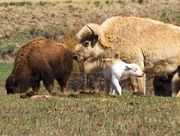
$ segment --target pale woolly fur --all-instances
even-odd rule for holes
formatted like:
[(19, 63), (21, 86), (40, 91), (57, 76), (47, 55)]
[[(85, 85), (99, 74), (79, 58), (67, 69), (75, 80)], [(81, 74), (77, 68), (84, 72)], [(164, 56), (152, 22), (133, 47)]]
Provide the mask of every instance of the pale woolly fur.
[(93, 69), (99, 67), (100, 67), (100, 61), (95, 61), (91, 63), (87, 62), (84, 63), (84, 68), (87, 73), (88, 73)]
[[(93, 26), (93, 24), (90, 25), (93, 30), (98, 33), (101, 32), (100, 37), (105, 35), (107, 40), (111, 43), (111, 47), (118, 52), (121, 59), (126, 62), (134, 62), (138, 64), (143, 68), (145, 67), (146, 72), (153, 74), (161, 74), (165, 73), (170, 69), (175, 69), (176, 67), (168, 66), (168, 65), (170, 61), (170, 63), (176, 62), (175, 64), (179, 63), (180, 53), (180, 27), (179, 27), (150, 19), (145, 18), (129, 17), (112, 17), (103, 22), (98, 29), (98, 25)], [(89, 29), (84, 26), (79, 32), (77, 37), (81, 38), (86, 30), (91, 33)], [(160, 70), (156, 71), (153, 70), (156, 66), (157, 63)], [(160, 66), (159, 62), (164, 61), (165, 63), (167, 59), (168, 60), (167, 64), (163, 63)], [(105, 44), (99, 42), (98, 44), (103, 45)], [(169, 67), (166, 68), (163, 66), (167, 66)]]
[(119, 62), (117, 61), (122, 61), (120, 59), (110, 58), (101, 58), (97, 59), (97, 60), (90, 63), (89, 62), (85, 62), (84, 65), (85, 70), (87, 73), (91, 71), (91, 70), (95, 68), (99, 68), (103, 69), (107, 66), (109, 66), (109, 67), (114, 63)]
[[(146, 18), (130, 17), (113, 17), (106, 20), (100, 25), (95, 25), (91, 24), (91, 27), (96, 34), (100, 32), (99, 37), (99, 41), (95, 44), (101, 46), (104, 51), (100, 52), (105, 54), (108, 50), (112, 53), (107, 57), (113, 57), (114, 53), (117, 52), (121, 60), (127, 63), (135, 63), (139, 65), (141, 69), (148, 73), (152, 75), (159, 75), (166, 74), (167, 72), (175, 70), (180, 63), (180, 27), (170, 24), (165, 24), (165, 23)], [(136, 90), (135, 88), (140, 88), (138, 90), (142, 90), (143, 84), (142, 80), (138, 79), (137, 84), (134, 82), (134, 90)], [(84, 37), (83, 31), (91, 31), (85, 26), (79, 31), (79, 38)], [(91, 52), (97, 55), (96, 50), (92, 48)]]

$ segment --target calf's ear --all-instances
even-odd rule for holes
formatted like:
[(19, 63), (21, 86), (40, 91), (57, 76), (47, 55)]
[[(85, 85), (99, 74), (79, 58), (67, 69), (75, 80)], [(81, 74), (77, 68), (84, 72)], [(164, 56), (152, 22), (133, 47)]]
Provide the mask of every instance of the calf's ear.
[(129, 65), (124, 66), (126, 67), (126, 70), (132, 70), (133, 68), (133, 66)]

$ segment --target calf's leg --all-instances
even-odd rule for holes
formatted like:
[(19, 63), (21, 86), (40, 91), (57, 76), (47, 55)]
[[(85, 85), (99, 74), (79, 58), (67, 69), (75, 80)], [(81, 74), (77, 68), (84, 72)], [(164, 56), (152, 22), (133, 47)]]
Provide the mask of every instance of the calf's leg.
[(109, 81), (105, 79), (104, 82), (104, 92), (107, 94), (111, 93), (110, 92), (110, 85)]
[(120, 95), (122, 95), (122, 89), (120, 85), (119, 86), (119, 81), (116, 77), (112, 77), (112, 84), (114, 89), (115, 87), (116, 92)]

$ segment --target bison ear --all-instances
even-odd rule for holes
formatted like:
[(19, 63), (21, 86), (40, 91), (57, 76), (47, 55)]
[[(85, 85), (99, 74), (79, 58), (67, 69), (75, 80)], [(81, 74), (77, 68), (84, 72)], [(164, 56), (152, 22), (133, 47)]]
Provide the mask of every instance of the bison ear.
[(112, 48), (112, 43), (110, 43), (108, 39), (103, 35), (102, 37), (101, 35), (100, 42), (105, 48)]

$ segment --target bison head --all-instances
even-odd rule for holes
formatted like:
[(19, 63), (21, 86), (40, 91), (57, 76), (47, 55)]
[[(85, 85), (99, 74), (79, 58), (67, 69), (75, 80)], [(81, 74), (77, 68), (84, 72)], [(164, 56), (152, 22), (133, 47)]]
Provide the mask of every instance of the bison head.
[(30, 84), (31, 81), (24, 78), (19, 78), (15, 77), (12, 75), (11, 75), (7, 78), (6, 82), (6, 86), (7, 94), (24, 93), (22, 92), (24, 92), (29, 88)]
[(91, 64), (95, 62), (103, 56), (104, 56), (106, 51), (105, 51), (108, 46), (109, 48), (109, 44), (106, 39), (102, 30), (101, 31), (101, 26), (97, 24), (91, 24), (93, 23), (89, 24), (88, 24), (81, 28), (79, 32), (78, 32), (76, 36), (79, 42), (75, 47), (75, 51), (74, 52), (73, 57), (76, 61), (83, 62), (85, 65), (86, 66), (91, 63)]
[(14, 78), (11, 74), (7, 79), (6, 82), (6, 86), (7, 94), (12, 94), (20, 92), (17, 90), (20, 90), (19, 83), (18, 79)]

